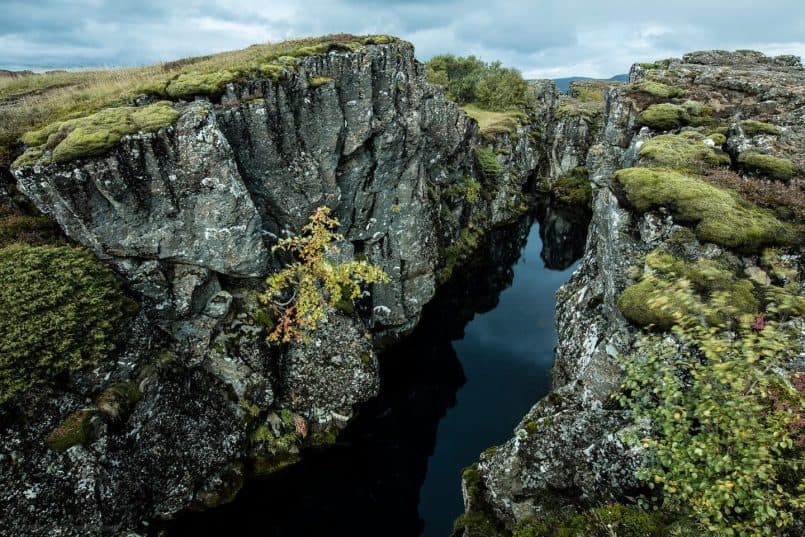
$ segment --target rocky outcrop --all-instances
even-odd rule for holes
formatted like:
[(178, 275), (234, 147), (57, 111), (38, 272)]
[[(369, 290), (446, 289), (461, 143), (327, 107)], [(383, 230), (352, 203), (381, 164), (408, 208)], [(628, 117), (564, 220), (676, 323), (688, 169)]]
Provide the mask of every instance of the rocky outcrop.
[[(411, 331), (441, 280), (445, 264), (452, 270), (474, 247), (473, 237), (520, 215), (525, 205), (523, 188), (541, 162), (530, 124), (488, 140), (477, 136), (477, 125), (426, 81), (409, 43), (394, 42), (304, 57), (281, 76), (230, 83), (221, 96), (171, 104), (181, 114), (175, 124), (154, 132), (128, 135), (104, 154), (56, 164), (47, 154), (14, 170), (18, 188), (44, 213), (54, 218), (70, 238), (86, 246), (120, 273), (142, 305), (124, 350), (112, 360), (72, 377), (53, 399), (3, 419), (0, 478), (5, 523), (0, 534), (108, 535), (146, 528), (149, 521), (228, 501), (248, 476), (268, 473), (296, 461), (300, 447), (326, 441), (354, 415), (356, 405), (377, 394), (379, 377), (375, 351)], [(265, 342), (265, 322), (253, 297), (264, 277), (281, 266), (270, 250), (279, 237), (297, 232), (316, 208), (328, 205), (341, 220), (344, 258), (362, 257), (379, 265), (392, 277), (388, 285), (377, 285), (351, 308), (332, 310), (305, 346), (269, 347)], [(50, 450), (43, 442), (49, 431), (78, 409), (91, 425), (63, 451)], [(476, 158), (481, 148), (498, 162), (499, 171), (482, 177)], [(115, 386), (126, 386), (132, 400), (109, 413), (102, 410), (118, 397)], [(477, 178), (484, 185), (480, 197), (465, 196), (462, 186), (468, 178)]]
[[(615, 170), (641, 164), (639, 148), (661, 130), (642, 126), (640, 112), (661, 101), (654, 87), (640, 84), (650, 81), (681, 89), (687, 99), (705, 104), (700, 130), (725, 133), (723, 147), (731, 154), (733, 168), (757, 176), (770, 188), (781, 188), (768, 171), (746, 169), (739, 155), (752, 149), (795, 163), (791, 184), (801, 184), (804, 152), (802, 143), (805, 72), (796, 57), (769, 58), (758, 53), (709, 51), (689, 54), (680, 59), (633, 66), (629, 85), (608, 89), (600, 132), (584, 158), (594, 188), (593, 215), (584, 256), (570, 280), (557, 293), (556, 325), (558, 338), (552, 392), (532, 408), (515, 429), (513, 439), (483, 455), (475, 468), (464, 475), (466, 513), (464, 535), (488, 535), (488, 527), (507, 535), (516, 525), (553, 513), (563, 507), (628, 501), (641, 488), (634, 471), (643, 461), (643, 453), (621, 441), (622, 433), (634, 426), (627, 411), (620, 409), (610, 396), (619, 389), (623, 373), (616, 358), (630, 351), (637, 329), (625, 319), (617, 305), (618, 296), (631, 283), (630, 266), (642, 266), (641, 258), (656, 247), (679, 248), (680, 237), (686, 237), (685, 254), (696, 259), (718, 259), (738, 268), (738, 273), (755, 274), (760, 263), (758, 256), (737, 256), (728, 249), (711, 243), (700, 243), (664, 209), (640, 215), (630, 206), (612, 178)], [(552, 168), (560, 169), (566, 157), (551, 153)], [(748, 180), (744, 178), (727, 186), (738, 188)]]

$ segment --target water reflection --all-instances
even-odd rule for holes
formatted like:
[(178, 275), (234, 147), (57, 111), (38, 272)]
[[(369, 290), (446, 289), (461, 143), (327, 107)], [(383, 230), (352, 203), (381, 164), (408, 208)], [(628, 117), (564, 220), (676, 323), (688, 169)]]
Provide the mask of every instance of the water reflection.
[[(461, 271), (461, 277), (441, 289), (436, 299), (427, 307), (418, 329), (405, 341), (386, 352), (381, 359), (381, 396), (365, 405), (359, 416), (340, 436), (335, 446), (306, 454), (302, 461), (267, 480), (248, 483), (233, 504), (179, 519), (169, 535), (352, 536), (448, 536), (454, 518), (463, 510), (460, 487), (460, 469), (474, 461), (485, 447), (508, 438), (514, 425), (533, 403), (547, 391), (554, 344), (553, 327), (554, 292), (570, 273), (549, 271), (538, 257), (542, 246), (539, 229), (529, 218), (507, 229), (496, 231), (473, 265)], [(550, 259), (565, 260), (570, 255), (554, 249)], [(578, 233), (553, 233), (557, 237), (578, 237)]]

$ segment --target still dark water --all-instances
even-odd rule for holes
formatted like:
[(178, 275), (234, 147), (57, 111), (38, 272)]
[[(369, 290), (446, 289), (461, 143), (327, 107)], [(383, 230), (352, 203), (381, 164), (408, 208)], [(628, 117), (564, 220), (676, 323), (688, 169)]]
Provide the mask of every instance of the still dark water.
[(179, 519), (168, 535), (223, 535), (280, 537), (303, 536), (351, 536), (448, 537), (454, 520), (463, 510), (460, 482), (461, 470), (478, 459), (480, 452), (511, 437), (514, 427), (531, 406), (548, 392), (553, 361), (555, 291), (569, 277), (581, 252), (586, 231), (586, 220), (542, 207), (538, 223), (531, 218), (494, 233), (475, 263), (441, 291), (426, 309), (419, 327), (410, 337), (381, 356), (381, 394), (364, 406), (356, 420), (341, 434), (335, 446), (306, 453), (301, 462), (265, 480), (247, 483), (234, 503)]

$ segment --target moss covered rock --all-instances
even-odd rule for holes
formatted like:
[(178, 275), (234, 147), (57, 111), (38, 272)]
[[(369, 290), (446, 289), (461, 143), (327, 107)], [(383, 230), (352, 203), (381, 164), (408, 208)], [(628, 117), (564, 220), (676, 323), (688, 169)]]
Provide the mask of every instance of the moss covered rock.
[(779, 136), (781, 133), (781, 129), (774, 125), (754, 120), (745, 120), (741, 122), (741, 127), (745, 134), (749, 136), (754, 136), (764, 134)]
[(152, 132), (172, 124), (177, 120), (180, 114), (168, 102), (161, 102), (142, 107), (124, 107), (108, 108), (85, 117), (52, 124), (38, 130), (27, 133), (23, 136), (23, 141), (31, 147), (15, 161), (14, 166), (19, 167), (30, 165), (43, 154), (43, 148), (52, 149), (52, 157), (55, 162), (66, 162), (82, 157), (99, 155), (111, 149), (123, 136), (140, 132)]
[(83, 409), (74, 412), (67, 416), (67, 418), (49, 433), (45, 440), (45, 442), (49, 448), (58, 451), (62, 451), (76, 445), (85, 445), (91, 440), (92, 424), (92, 419), (97, 415), (93, 410)]
[(738, 162), (746, 171), (769, 177), (769, 178), (782, 181), (787, 181), (794, 177), (798, 171), (797, 166), (791, 161), (787, 159), (772, 156), (755, 151), (745, 151), (739, 155)]
[(709, 168), (729, 165), (731, 161), (728, 155), (711, 147), (704, 143), (704, 137), (697, 132), (686, 132), (678, 135), (670, 134), (657, 136), (649, 140), (642, 145), (638, 154), (643, 159), (651, 166), (672, 168), (696, 172), (702, 172)]
[(796, 239), (792, 229), (777, 219), (771, 212), (741, 200), (735, 194), (711, 185), (693, 176), (675, 170), (661, 169), (627, 168), (615, 173), (616, 180), (622, 186), (628, 200), (640, 213), (660, 207), (668, 207), (678, 222), (696, 225), (694, 231), (699, 239), (732, 248), (748, 251), (757, 251), (767, 245), (790, 243)]
[(668, 99), (686, 96), (687, 91), (682, 88), (671, 86), (655, 81), (645, 80), (634, 85), (633, 91), (643, 93), (659, 99)]
[(120, 326), (136, 305), (123, 294), (113, 273), (101, 265), (88, 251), (70, 246), (34, 246), (15, 244), (0, 249), (0, 303), (3, 313), (0, 320), (0, 404), (6, 403), (35, 388), (45, 387), (55, 382), (58, 377), (102, 360), (114, 351), (121, 336)]
[(689, 124), (691, 119), (688, 111), (683, 107), (679, 105), (667, 103), (652, 105), (638, 115), (637, 122), (639, 126), (646, 126), (657, 131), (666, 131), (676, 129)]

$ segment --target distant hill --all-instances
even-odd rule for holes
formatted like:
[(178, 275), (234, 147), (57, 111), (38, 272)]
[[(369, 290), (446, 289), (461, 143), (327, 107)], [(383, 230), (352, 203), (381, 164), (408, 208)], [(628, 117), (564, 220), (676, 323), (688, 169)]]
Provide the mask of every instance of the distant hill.
[[(561, 78), (553, 79), (557, 86), (560, 91), (565, 92), (567, 91), (570, 83), (576, 80), (591, 80), (591, 77), (568, 77), (566, 78)], [(613, 81), (628, 81), (628, 74), (618, 74), (606, 80)]]

